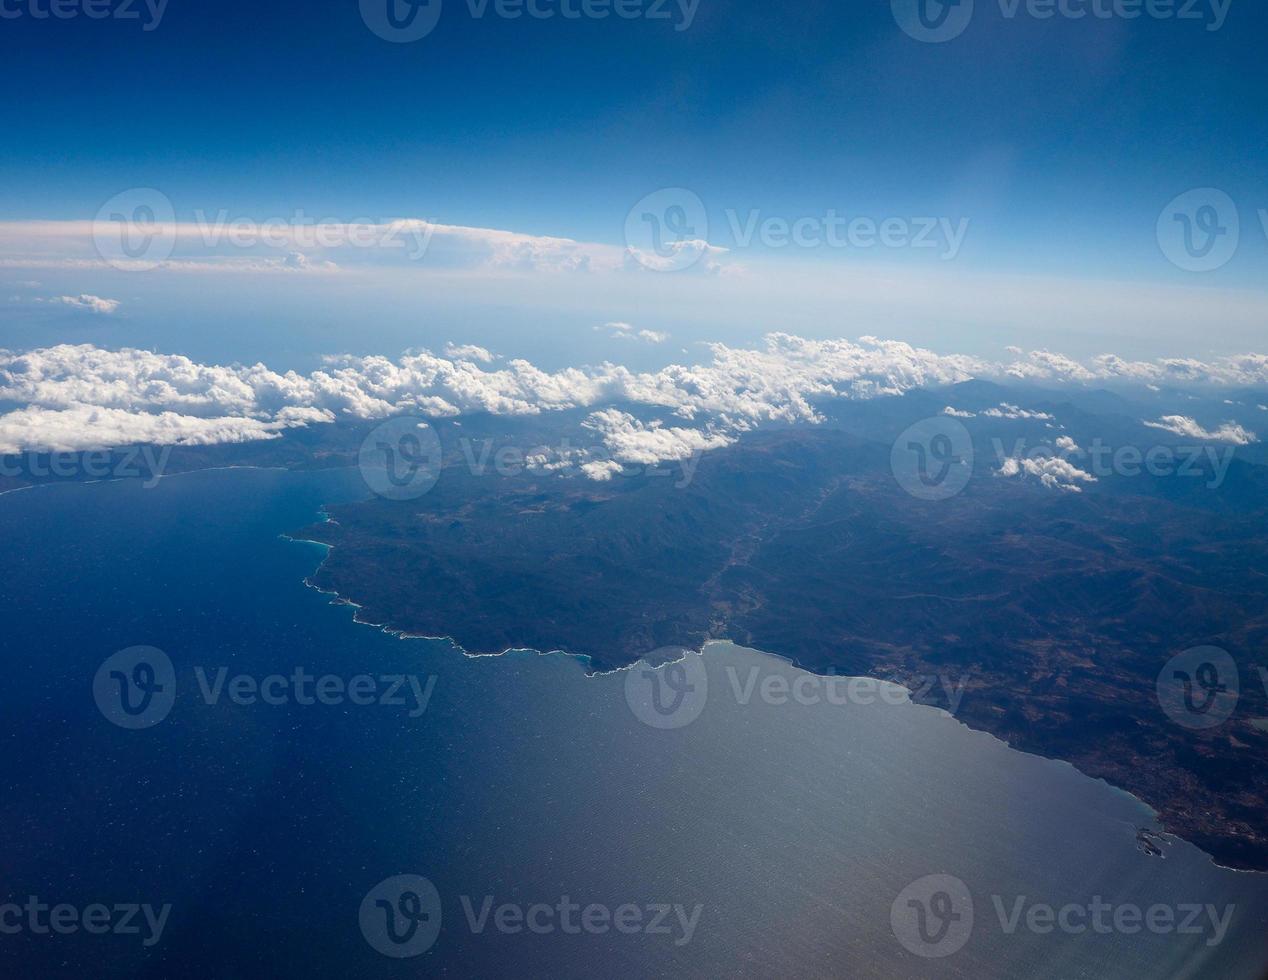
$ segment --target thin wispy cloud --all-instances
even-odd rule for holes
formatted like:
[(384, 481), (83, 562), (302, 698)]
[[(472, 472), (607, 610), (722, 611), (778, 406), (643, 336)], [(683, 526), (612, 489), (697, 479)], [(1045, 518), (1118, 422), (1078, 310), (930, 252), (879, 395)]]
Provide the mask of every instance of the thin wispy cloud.
[(1222, 442), (1237, 445), (1248, 445), (1257, 441), (1257, 436), (1236, 422), (1226, 422), (1214, 429), (1207, 429), (1192, 418), (1179, 415), (1164, 416), (1156, 421), (1146, 421), (1144, 425), (1191, 439), (1209, 442)]
[(618, 339), (639, 341), (652, 344), (659, 344), (668, 341), (671, 336), (668, 332), (645, 329), (636, 329), (632, 324), (617, 321), (608, 323), (594, 329), (607, 331), (610, 337)]
[[(0, 269), (162, 269), (178, 272), (240, 272), (332, 271), (344, 267), (415, 265), (428, 264), (435, 267), (542, 272), (612, 272), (626, 268), (626, 251), (620, 246), (496, 229), (443, 224), (415, 218), (344, 222), (309, 222), (299, 219), (244, 220), (218, 215), (191, 221), (155, 223), (134, 227), (89, 221), (0, 222)], [(120, 235), (132, 235), (131, 250), (102, 249)]]
[(109, 315), (114, 313), (120, 308), (120, 301), (113, 299), (104, 298), (89, 294), (81, 294), (77, 296), (61, 296), (54, 298), (52, 302), (99, 315)]
[(485, 348), (473, 344), (458, 345), (451, 342), (444, 347), (444, 353), (446, 357), (456, 360), (478, 361), (482, 363), (488, 363), (495, 360), (495, 355)]

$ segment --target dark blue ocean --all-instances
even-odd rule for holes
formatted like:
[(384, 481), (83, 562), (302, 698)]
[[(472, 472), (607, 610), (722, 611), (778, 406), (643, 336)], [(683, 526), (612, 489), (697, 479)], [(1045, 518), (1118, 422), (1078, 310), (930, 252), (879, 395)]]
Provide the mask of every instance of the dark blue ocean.
[[(658, 728), (629, 696), (626, 672), (591, 678), (577, 659), (523, 652), (472, 660), (443, 640), (401, 639), (353, 621), (353, 610), (303, 585), (323, 549), (282, 536), (317, 519), (321, 504), (364, 495), (357, 473), (226, 470), (166, 478), (150, 490), (135, 482), (38, 488), (0, 496), (6, 558), (0, 596), (0, 977), (726, 977), (1259, 977), (1268, 961), (1268, 879), (1219, 869), (1189, 844), (1169, 840), (1160, 859), (1142, 853), (1135, 836), (1153, 817), (1139, 802), (1060, 763), (1025, 756), (933, 709), (861, 696), (846, 703), (780, 697), (785, 690), (815, 691), (813, 680), (778, 658), (724, 644), (711, 645), (662, 692), (700, 698), (688, 723)], [(99, 670), (113, 654), (139, 645), (163, 651), (175, 674), (167, 715), (142, 729), (115, 724), (97, 696), (117, 680), (164, 685), (164, 675)], [(372, 679), (373, 695), (301, 699), (266, 678), (296, 676)], [(160, 932), (136, 913), (137, 931), (115, 930), (131, 905), (165, 911)], [(427, 698), (422, 711), (408, 683), (384, 704), (388, 677), (412, 677)], [(203, 690), (224, 669), (218, 700)]]

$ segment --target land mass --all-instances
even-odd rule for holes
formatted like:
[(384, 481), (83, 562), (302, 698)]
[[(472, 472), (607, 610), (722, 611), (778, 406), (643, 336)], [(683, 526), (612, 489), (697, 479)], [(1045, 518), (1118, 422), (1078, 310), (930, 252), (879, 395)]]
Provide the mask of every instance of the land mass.
[[(1138, 796), (1158, 811), (1163, 827), (1192, 841), (1225, 866), (1268, 872), (1268, 733), (1254, 723), (1268, 714), (1257, 668), (1268, 664), (1268, 539), (1265, 535), (1268, 468), (1235, 461), (1216, 490), (1170, 478), (1102, 479), (1081, 494), (997, 476), (985, 453), (967, 490), (950, 500), (917, 500), (895, 484), (887, 443), (826, 426), (756, 433), (698, 459), (693, 470), (598, 481), (547, 474), (474, 472), (453, 454), (432, 491), (412, 501), (376, 499), (330, 507), (330, 521), (295, 532), (333, 547), (311, 582), (360, 605), (362, 618), (409, 634), (451, 637), (470, 653), (495, 653), (517, 646), (588, 656), (598, 670), (626, 665), (660, 647), (727, 638), (789, 657), (808, 669), (873, 675), (906, 684), (925, 702), (949, 708), (944, 685), (922, 681), (947, 676), (966, 683), (956, 717), (1022, 750), (1066, 761)], [(1205, 731), (1178, 724), (1161, 708), (1155, 688), (1161, 668), (1179, 652), (1206, 643), (1228, 650), (1239, 663), (1242, 694), (1233, 718)]]
[[(663, 468), (633, 467), (605, 482), (498, 462), (529, 458), (541, 447), (594, 443), (581, 412), (518, 418), (482, 416), (437, 422), (446, 463), (434, 488), (412, 500), (369, 499), (329, 507), (332, 520), (294, 533), (333, 546), (311, 582), (363, 607), (359, 618), (411, 634), (450, 637), (472, 654), (527, 647), (586, 655), (597, 670), (624, 666), (659, 649), (726, 638), (788, 657), (810, 670), (875, 676), (905, 684), (918, 700), (952, 709), (960, 720), (1028, 752), (1064, 760), (1137, 796), (1158, 810), (1163, 827), (1199, 845), (1224, 866), (1268, 872), (1268, 455), (1264, 442), (1236, 448), (1202, 445), (1195, 469), (1158, 475), (1124, 465), (1066, 492), (1032, 477), (1000, 478), (1002, 454), (1052, 444), (1059, 436), (1147, 453), (1169, 438), (1140, 421), (1158, 413), (1113, 392), (1048, 393), (971, 381), (948, 389), (821, 406), (823, 426), (749, 433), (732, 446)], [(305, 428), (261, 443), (111, 453), (108, 478), (168, 474), (217, 466), (338, 467), (352, 466), (375, 421)], [(891, 468), (890, 449), (904, 428), (951, 405), (962, 411), (976, 450), (972, 478), (963, 492), (947, 500), (920, 500), (901, 489)], [(1229, 720), (1207, 729), (1181, 725), (1158, 703), (1157, 679), (1171, 657), (1202, 644), (1224, 648), (1237, 663), (1240, 695)], [(89, 466), (57, 468), (44, 456), (7, 458), (0, 491), (52, 481), (98, 478)], [(1222, 413), (1227, 395), (1189, 403)], [(1268, 404), (1268, 391), (1237, 396), (1249, 404)], [(1022, 405), (1029, 413), (990, 414), (996, 405)], [(963, 683), (958, 705), (946, 695)]]

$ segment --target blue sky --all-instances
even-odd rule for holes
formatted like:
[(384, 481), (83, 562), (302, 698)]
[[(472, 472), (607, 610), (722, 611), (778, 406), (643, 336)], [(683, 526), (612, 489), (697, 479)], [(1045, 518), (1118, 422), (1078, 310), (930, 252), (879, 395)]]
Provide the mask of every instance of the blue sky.
[[(384, 328), (375, 343), (436, 342), (430, 331), (518, 336), (508, 321), (529, 311), (554, 346), (568, 336), (583, 357), (598, 353), (592, 326), (620, 319), (690, 339), (771, 329), (847, 335), (876, 332), (930, 342), (953, 335), (970, 347), (1026, 340), (1011, 306), (988, 309), (1024, 281), (996, 277), (1046, 276), (1034, 302), (1068, 294), (1059, 281), (1074, 280), (1096, 293), (1101, 282), (1128, 283), (1115, 301), (1087, 300), (1088, 320), (1061, 314), (1033, 330), (1037, 343), (1060, 340), (1060, 317), (1089, 351), (1102, 339), (1146, 347), (1154, 339), (1146, 319), (1119, 322), (1120, 309), (1158, 285), (1183, 291), (1198, 311), (1155, 330), (1159, 354), (1217, 345), (1225, 306), (1240, 312), (1229, 318), (1227, 346), (1243, 351), (1252, 343), (1259, 286), (1268, 270), (1267, 242), (1256, 211), (1268, 208), (1263, 4), (1233, 1), (1218, 31), (1209, 0), (1193, 8), (1205, 19), (1040, 18), (980, 0), (963, 35), (942, 44), (919, 43), (899, 29), (889, 3), (778, 4), (700, 0), (686, 27), (684, 7), (670, 0), (665, 19), (473, 18), (467, 0), (447, 0), (432, 34), (414, 43), (391, 44), (374, 35), (354, 2), (167, 2), (154, 29), (140, 0), (139, 19), (36, 18), (47, 0), (4, 0), (0, 19), (0, 221), (91, 220), (108, 197), (134, 187), (157, 187), (171, 200), (179, 221), (199, 210), (258, 220), (298, 212), (327, 219), (403, 217), (619, 246), (630, 207), (657, 188), (683, 187), (699, 197), (708, 215), (709, 239), (750, 270), (749, 285), (669, 282), (676, 274), (635, 281), (471, 286), (440, 271), (422, 288), (399, 281), (368, 290), (242, 284), (228, 297), (222, 288), (168, 274), (0, 270), (0, 281), (112, 296), (130, 326), (109, 328), (129, 342), (159, 342), (179, 309), (193, 322), (218, 317), (248, 355), (254, 314), (295, 333), (296, 357), (314, 354), (295, 318), (329, 322), (321, 339), (345, 347), (367, 335), (343, 334), (340, 326), (367, 308)], [(747, 215), (793, 221), (843, 215), (910, 220), (924, 215), (969, 222), (952, 263), (916, 249), (736, 247), (730, 225)], [(1208, 274), (1169, 263), (1159, 248), (1155, 225), (1176, 195), (1214, 186), (1240, 211), (1241, 246), (1226, 264)], [(0, 312), (12, 347), (62, 331), (97, 341), (105, 328), (26, 305)], [(891, 308), (883, 291), (839, 292), (841, 282), (900, 276)], [(943, 313), (915, 294), (951, 281)], [(1203, 294), (1213, 321), (1198, 336), (1184, 336), (1200, 314)], [(179, 347), (207, 346), (195, 335), (173, 339)]]

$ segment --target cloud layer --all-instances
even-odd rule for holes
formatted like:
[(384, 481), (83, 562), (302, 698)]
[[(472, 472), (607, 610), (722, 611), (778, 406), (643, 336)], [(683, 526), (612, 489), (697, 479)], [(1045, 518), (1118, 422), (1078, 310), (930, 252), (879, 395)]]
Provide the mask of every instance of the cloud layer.
[[(774, 332), (758, 350), (711, 344), (708, 362), (637, 373), (615, 363), (547, 372), (522, 359), (501, 361), (481, 347), (449, 346), (443, 355), (421, 350), (398, 358), (337, 356), (313, 373), (276, 372), (263, 365), (207, 365), (183, 357), (133, 349), (109, 350), (89, 345), (62, 345), (19, 353), (0, 351), (0, 400), (20, 407), (0, 417), (0, 451), (89, 448), (145, 442), (226, 442), (272, 437), (285, 427), (349, 419), (377, 419), (408, 411), (439, 418), (481, 412), (502, 415), (526, 415), (569, 409), (595, 409), (588, 422), (618, 461), (637, 463), (671, 460), (727, 444), (742, 432), (765, 423), (820, 422), (823, 403), (835, 398), (864, 399), (983, 377), (1020, 378), (1060, 384), (1129, 379), (1136, 382), (1179, 381), (1250, 385), (1268, 383), (1268, 356), (1248, 354), (1212, 362), (1184, 361), (1129, 362), (1107, 354), (1086, 364), (1044, 350), (1015, 356), (1012, 362), (996, 363), (965, 355), (941, 354), (893, 340), (811, 340)], [(1254, 435), (1231, 423), (1211, 434), (1178, 415), (1151, 424), (1181, 434), (1233, 442), (1254, 440)], [(621, 406), (673, 417), (682, 424), (640, 421)], [(1021, 418), (1021, 410), (1002, 406), (998, 415)]]
[[(417, 218), (338, 220), (313, 220), (300, 213), (261, 221), (227, 215), (195, 213), (193, 221), (116, 222), (108, 221), (32, 221), (0, 222), (0, 268), (97, 269), (163, 269), (181, 272), (265, 273), (274, 272), (334, 272), (349, 266), (417, 264), (426, 261), (435, 267), (548, 272), (619, 271), (631, 265), (630, 251), (619, 246), (498, 229), (445, 224)], [(121, 237), (126, 235), (130, 250), (119, 248)]]

